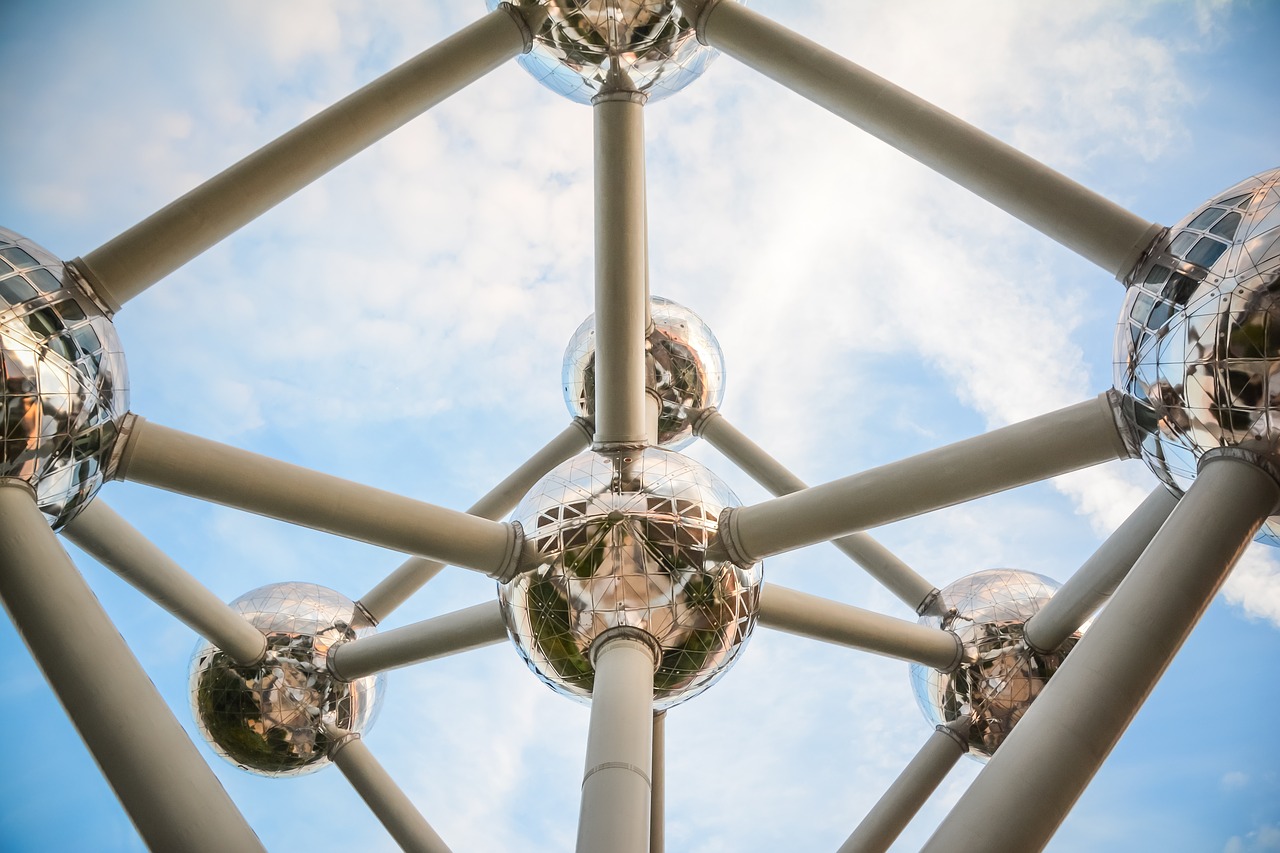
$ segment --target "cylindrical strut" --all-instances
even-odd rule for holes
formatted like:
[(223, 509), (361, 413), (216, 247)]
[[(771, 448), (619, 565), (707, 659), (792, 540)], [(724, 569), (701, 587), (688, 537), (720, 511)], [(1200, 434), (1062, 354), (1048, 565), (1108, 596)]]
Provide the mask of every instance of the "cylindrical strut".
[(648, 435), (645, 344), (648, 322), (643, 96), (637, 93), (614, 92), (598, 96), (593, 107), (595, 132), (595, 319), (596, 341), (595, 372), (595, 445), (644, 444)]
[(1131, 721), (1261, 524), (1278, 506), (1280, 487), (1271, 471), (1218, 450), (1204, 457), (1198, 476), (1091, 627), (925, 846), (927, 853), (1026, 853), (1043, 849)]
[(595, 671), (576, 853), (649, 853), (653, 717), (652, 702), (656, 656), (653, 644), (633, 629), (615, 628), (596, 639), (592, 654)]
[(99, 496), (77, 514), (61, 531), (63, 535), (242, 665), (256, 664), (266, 652), (266, 636), (238, 613), (217, 597), (111, 509)]
[(51, 686), (147, 846), (153, 850), (204, 853), (234, 853), (263, 850), (262, 845), (196, 749), (49, 528), (28, 485), (11, 480), (0, 480), (0, 598)]
[(1121, 279), (1126, 278), (1162, 229), (967, 123), (739, 3), (710, 0), (684, 0), (699, 9), (699, 38), (832, 112), (999, 207)]
[(112, 312), (145, 289), (324, 174), (457, 91), (526, 49), (529, 27), (513, 6), (504, 6), (365, 86), (242, 160), (103, 245), (71, 263)]

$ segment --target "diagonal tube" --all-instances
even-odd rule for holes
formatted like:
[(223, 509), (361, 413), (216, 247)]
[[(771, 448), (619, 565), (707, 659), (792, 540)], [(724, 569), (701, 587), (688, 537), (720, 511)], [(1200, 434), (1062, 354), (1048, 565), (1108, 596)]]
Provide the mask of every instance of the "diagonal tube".
[[(741, 469), (776, 496), (806, 490), (806, 484), (733, 426), (714, 407), (700, 413), (695, 420), (694, 431), (709, 442)], [(938, 598), (936, 588), (867, 533), (857, 532), (832, 541), (835, 546), (857, 563), (901, 600), (918, 613)]]
[(517, 527), (472, 516), (324, 474), (151, 423), (134, 416), (126, 426), (115, 478), (140, 483), (395, 550), (425, 556), (502, 578), (515, 569), (523, 540)]
[(963, 646), (955, 633), (896, 618), (769, 583), (763, 586), (760, 598), (758, 622), (762, 626), (810, 638), (919, 663), (944, 671), (952, 671), (961, 661)]
[(1152, 540), (1177, 504), (1178, 498), (1160, 484), (1130, 516), (1024, 626), (1025, 638), (1031, 647), (1045, 653), (1054, 651), (1090, 617), (1115, 590)]
[(251, 665), (261, 660), (267, 645), (265, 635), (183, 569), (107, 505), (99, 496), (82, 509), (61, 531), (63, 535), (203, 637), (231, 656), (239, 665)]
[(749, 566), (768, 556), (924, 513), (1110, 460), (1130, 457), (1133, 452), (1126, 435), (1121, 433), (1111, 393), (1106, 395), (919, 455), (755, 505), (726, 510), (719, 527), (718, 548), (740, 565)]
[(1267, 460), (1246, 461), (1247, 452), (1233, 449), (1212, 451), (1201, 461), (1199, 474), (1107, 605), (983, 770), (922, 849), (928, 853), (1023, 853), (1042, 850), (1113, 748), (1255, 534), (1280, 501), (1276, 470)]
[(0, 598), (38, 665), (147, 846), (153, 850), (223, 853), (230, 851), (263, 851), (262, 845), (196, 749), (57, 540), (37, 506), (29, 486), (13, 480), (0, 480)]
[(938, 725), (920, 750), (841, 847), (837, 853), (885, 853), (968, 749), (967, 739), (970, 720), (965, 716), (945, 725)]
[(343, 681), (351, 681), (375, 673), (499, 643), (508, 636), (499, 603), (495, 600), (429, 619), (417, 623), (341, 644), (328, 653), (328, 668), (333, 675)]
[[(591, 420), (576, 417), (565, 429), (470, 508), (468, 514), (495, 521), (509, 513), (543, 476), (565, 460), (588, 447), (594, 430)], [(412, 556), (359, 600), (360, 605), (376, 625), (443, 569), (445, 563)]]
[(697, 14), (699, 38), (876, 137), (988, 201), (1124, 280), (1162, 229), (939, 108), (738, 3), (715, 0), (681, 0)]
[(595, 175), (595, 327), (596, 331), (595, 384), (595, 445), (643, 445), (649, 436), (646, 389), (646, 333), (649, 320), (647, 273), (645, 176), (643, 96), (633, 92), (611, 92), (597, 96), (593, 104)]
[(330, 757), (402, 850), (412, 853), (451, 853), (448, 847), (364, 744), (359, 734), (335, 732), (335, 746), (331, 748)]
[(509, 59), (528, 49), (530, 27), (509, 3), (491, 13), (319, 113), (98, 248), (71, 262), (86, 280), (96, 296), (113, 312), (151, 285), (324, 174)]

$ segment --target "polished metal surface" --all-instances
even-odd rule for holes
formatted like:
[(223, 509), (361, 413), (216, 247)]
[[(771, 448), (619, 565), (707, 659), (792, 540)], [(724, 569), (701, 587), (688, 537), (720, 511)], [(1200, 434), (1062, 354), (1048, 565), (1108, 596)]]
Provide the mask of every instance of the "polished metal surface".
[[(1129, 396), (1126, 414), (1142, 433), (1142, 457), (1157, 476), (1179, 495), (1195, 480), (1198, 462), (1207, 451), (1220, 447), (1242, 447), (1275, 460), (1280, 449), (1280, 294), (1280, 168), (1246, 179), (1203, 204), (1167, 232), (1133, 274), (1115, 339), (1115, 387)], [(1280, 546), (1280, 517), (1272, 517), (1259, 533), (1258, 540)]]
[[(699, 43), (692, 22), (673, 0), (514, 0), (517, 8), (544, 6), (548, 15), (534, 34), (533, 48), (517, 60), (537, 81), (575, 102), (587, 104), (599, 93), (614, 91), (637, 91), (656, 101), (675, 93), (698, 77), (718, 52)], [(499, 0), (487, 0), (489, 10), (499, 7)]]
[(129, 406), (127, 373), (123, 352), (112, 322), (68, 274), (61, 259), (11, 231), (0, 228), (0, 350), (4, 380), (0, 477), (20, 479), (35, 487), (39, 508), (56, 530), (92, 498), (105, 480), (104, 469)]
[[(726, 374), (722, 349), (709, 326), (690, 309), (661, 296), (650, 296), (650, 310), (653, 327), (645, 343), (652, 373), (650, 383), (663, 399), (658, 428), (658, 444), (668, 449), (679, 450), (694, 441), (693, 421), (701, 410), (719, 406), (723, 399)], [(573, 416), (593, 417), (595, 408), (595, 323), (592, 314), (576, 330), (565, 352), (562, 374), (562, 384), (566, 405)]]
[(726, 485), (702, 465), (671, 451), (650, 447), (627, 451), (585, 452), (556, 469), (533, 489), (513, 515), (541, 559), (536, 567), (499, 586), (499, 598), (511, 638), (529, 667), (555, 691), (582, 701), (590, 697), (595, 676), (590, 660), (591, 644), (604, 632), (624, 625), (640, 629), (656, 640), (661, 652), (654, 679), (655, 709), (665, 709), (698, 694), (724, 674), (745, 646), (756, 621), (763, 566), (742, 569), (728, 561), (708, 561), (705, 550), (715, 535), (721, 510), (738, 502)]
[(267, 585), (237, 598), (230, 605), (268, 637), (265, 660), (254, 666), (238, 666), (228, 655), (206, 641), (199, 642), (192, 657), (189, 686), (193, 714), (198, 727), (216, 753), (246, 771), (272, 777), (296, 776), (316, 771), (329, 763), (328, 749), (335, 732), (365, 733), (373, 723), (386, 683), (383, 675), (370, 676), (347, 683), (334, 678), (327, 669), (327, 655), (332, 646), (376, 632), (351, 600), (337, 592), (312, 583), (294, 582)]
[(1010, 569), (994, 569), (967, 575), (941, 590), (940, 596), (946, 616), (922, 616), (919, 623), (956, 632), (964, 646), (965, 656), (958, 669), (945, 673), (915, 663), (911, 667), (912, 686), (918, 703), (931, 725), (945, 725), (967, 714), (970, 718), (968, 753), (981, 760), (991, 757), (1080, 638), (1084, 629), (1071, 635), (1054, 654), (1034, 652), (1024, 640), (1023, 625), (1049, 600), (1060, 585), (1049, 578), (1029, 572)]

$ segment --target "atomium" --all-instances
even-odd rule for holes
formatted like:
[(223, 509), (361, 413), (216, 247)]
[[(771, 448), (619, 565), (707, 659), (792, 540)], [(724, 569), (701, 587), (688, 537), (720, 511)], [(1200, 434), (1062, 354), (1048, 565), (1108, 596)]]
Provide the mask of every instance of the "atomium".
[[(647, 358), (650, 370), (648, 385), (661, 399), (657, 433), (657, 445), (672, 450), (682, 449), (694, 441), (692, 413), (719, 406), (723, 403), (725, 376), (723, 352), (713, 332), (697, 314), (674, 301), (653, 295), (650, 299), (650, 313), (653, 326), (646, 339)], [(571, 415), (593, 417), (595, 412), (595, 328), (593, 314), (578, 327), (565, 350), (562, 380), (565, 401)]]
[(537, 555), (538, 563), (498, 589), (511, 639), (531, 669), (554, 690), (577, 700), (589, 698), (595, 677), (589, 654), (593, 642), (610, 629), (628, 627), (645, 631), (659, 648), (654, 682), (654, 707), (660, 711), (699, 694), (723, 675), (745, 647), (755, 623), (763, 567), (742, 568), (727, 560), (714, 560), (706, 554), (723, 510), (739, 503), (720, 478), (693, 460), (657, 447), (611, 451), (587, 451), (552, 471), (525, 498), (512, 516), (522, 526)]
[(992, 756), (1082, 636), (1084, 628), (1072, 634), (1058, 650), (1045, 654), (1031, 648), (1024, 638), (1024, 625), (1061, 586), (1049, 578), (1027, 571), (997, 569), (982, 571), (961, 578), (939, 591), (944, 616), (925, 615), (919, 623), (955, 632), (964, 646), (964, 659), (954, 671), (944, 672), (917, 664), (911, 666), (912, 689), (923, 714), (934, 726), (969, 717), (969, 755), (982, 760)]
[(63, 262), (44, 249), (10, 231), (0, 228), (0, 353), (3, 372), (3, 450), (0, 454), (0, 476), (24, 480), (35, 489), (38, 505), (56, 530), (68, 521), (97, 493), (104, 481), (121, 423), (129, 408), (128, 379), (122, 348), (111, 320), (69, 274)]
[[(661, 799), (648, 799), (663, 786), (659, 770), (663, 753), (656, 745), (664, 711), (698, 696), (741, 662), (749, 639), (762, 627), (931, 664), (913, 664), (910, 681), (924, 715), (933, 725), (968, 720), (968, 754), (984, 762), (984, 772), (1000, 767), (1004, 757), (1045, 755), (1044, 747), (1074, 748), (1067, 736), (1017, 742), (1018, 734), (1031, 732), (1041, 719), (1080, 718), (1096, 724), (1101, 715), (1078, 691), (1066, 714), (1036, 715), (1034, 708), (1062, 707), (1049, 704), (1070, 693), (1047, 686), (1070, 683), (1071, 665), (1104, 646), (1089, 642), (1115, 634), (1079, 629), (1049, 655), (1030, 649), (1024, 626), (1043, 609), (1058, 585), (1039, 575), (1011, 568), (975, 573), (921, 598), (923, 576), (867, 537), (866, 529), (910, 518), (910, 510), (928, 513), (951, 500), (970, 500), (1057, 474), (1053, 453), (1036, 456), (1034, 446), (1066, 446), (1054, 432), (1071, 432), (1085, 449), (1078, 456), (1066, 453), (1078, 468), (1141, 453), (1162, 483), (1155, 498), (1165, 498), (1164, 488), (1181, 496), (1213, 494), (1197, 480), (1197, 467), (1206, 457), (1231, 450), (1253, 466), (1251, 477), (1273, 472), (1279, 452), (1270, 415), (1276, 406), (1270, 382), (1279, 354), (1273, 344), (1277, 268), (1280, 267), (1279, 170), (1262, 174), (1216, 196), (1154, 242), (1159, 226), (1121, 210), (1114, 240), (1090, 230), (1094, 212), (1104, 219), (1117, 213), (1101, 198), (1048, 169), (1034, 169), (1047, 193), (1007, 190), (965, 177), (963, 159), (944, 149), (933, 161), (910, 148), (924, 141), (947, 138), (947, 116), (939, 119), (940, 134), (892, 128), (896, 113), (928, 115), (929, 105), (918, 100), (895, 102), (892, 86), (879, 90), (887, 98), (883, 114), (869, 122), (860, 117), (865, 103), (877, 100), (823, 89), (832, 80), (847, 82), (858, 76), (845, 65), (799, 82), (822, 52), (815, 46), (806, 47), (796, 34), (756, 18), (740, 2), (704, 0), (520, 0), (506, 5), (489, 0), (489, 9), (503, 8), (457, 36), (475, 53), (463, 59), (447, 50), (435, 55), (439, 66), (456, 75), (420, 75), (410, 85), (424, 102), (436, 102), (477, 78), (478, 57), (496, 66), (500, 57), (516, 58), (541, 84), (577, 103), (594, 103), (597, 126), (616, 131), (625, 126), (616, 122), (624, 114), (629, 120), (619, 149), (644, 153), (643, 125), (638, 110), (685, 87), (718, 54), (697, 36), (867, 129), (883, 119), (888, 131), (869, 129), (1119, 276), (1129, 288), (1115, 346), (1115, 392), (999, 431), (1016, 437), (1003, 446), (979, 438), (983, 452), (967, 453), (965, 441), (937, 449), (959, 463), (933, 469), (936, 475), (893, 477), (895, 461), (848, 477), (874, 483), (857, 496), (826, 486), (808, 489), (720, 416), (702, 417), (723, 402), (724, 362), (717, 339), (694, 313), (666, 299), (652, 297), (653, 328), (645, 330), (648, 400), (641, 393), (614, 396), (633, 417), (659, 397), (655, 447), (630, 438), (616, 442), (597, 439), (591, 450), (579, 453), (590, 441), (598, 387), (594, 368), (594, 332), (591, 317), (578, 329), (563, 360), (562, 382), (566, 405), (579, 418), (473, 506), (471, 515), (298, 467), (129, 416), (126, 373), (110, 314), (168, 274), (157, 271), (150, 279), (135, 269), (173, 271), (263, 212), (263, 198), (272, 204), (296, 191), (306, 182), (292, 177), (307, 172), (310, 181), (335, 165), (332, 151), (343, 150), (346, 157), (394, 129), (385, 125), (374, 132), (367, 128), (393, 99), (375, 98), (377, 109), (356, 110), (361, 93), (334, 106), (327, 119), (294, 130), (100, 248), (66, 264), (10, 232), (0, 232), (0, 295), (6, 300), (0, 332), (3, 335), (7, 396), (1, 493), (13, 508), (15, 494), (29, 503), (26, 484), (35, 490), (39, 511), (76, 544), (94, 538), (81, 528), (95, 515), (91, 500), (104, 479), (132, 480), (413, 556), (390, 576), (380, 573), (370, 594), (358, 602), (316, 584), (290, 583), (259, 588), (232, 602), (229, 614), (218, 597), (214, 615), (230, 616), (237, 630), (242, 615), (267, 641), (263, 661), (247, 665), (232, 659), (211, 641), (198, 644), (188, 671), (187, 689), (176, 688), (190, 704), (198, 729), (220, 758), (263, 778), (309, 774), (335, 762), (353, 783), (360, 749), (346, 735), (368, 732), (384, 692), (383, 675), (370, 675), (352, 681), (341, 679), (329, 655), (339, 644), (349, 644), (338, 656), (365, 654), (366, 672), (407, 664), (394, 656), (417, 642), (415, 663), (508, 642), (536, 677), (558, 694), (589, 705), (593, 733), (598, 719), (605, 730), (628, 719), (629, 737), (588, 742), (588, 755), (621, 747), (598, 763), (589, 758), (582, 789), (622, 772), (632, 784), (644, 779), (643, 797), (619, 797), (610, 805), (625, 806), (634, 816)], [(850, 675), (850, 670), (796, 673), (794, 696), (779, 696), (777, 685), (784, 680), (775, 666), (776, 681), (723, 699), (724, 690), (681, 710), (680, 725), (692, 721), (705, 727), (690, 737), (710, 741), (722, 733), (732, 746), (706, 761), (716, 747), (675, 753), (682, 764), (713, 776), (699, 776), (692, 787), (684, 769), (671, 798), (683, 810), (676, 820), (698, 811), (698, 821), (715, 814), (709, 805), (721, 799), (738, 811), (742, 800), (726, 793), (726, 776), (749, 766), (754, 773), (783, 748), (781, 738), (770, 742), (760, 722), (797, 727), (785, 701), (808, 701), (815, 695), (803, 691), (820, 683), (825, 702), (833, 692), (845, 699), (839, 721), (828, 718), (820, 735), (825, 742), (866, 744), (865, 732), (884, 728), (866, 706), (889, 692), (880, 685)], [(837, 537), (837, 545), (919, 615), (919, 624), (764, 585), (761, 564), (747, 554), (770, 556)], [(637, 284), (647, 293), (651, 269), (655, 282), (666, 281), (664, 261), (650, 267), (647, 245), (643, 259), (619, 248), (648, 242), (651, 221), (656, 232), (669, 237), (671, 206), (694, 208), (696, 182), (675, 183), (676, 191), (646, 194), (628, 191), (597, 194), (597, 252), (615, 262), (626, 256), (626, 268), (617, 281), (597, 280), (597, 299), (608, 299), (602, 284), (616, 287), (628, 307), (637, 305)], [(766, 322), (751, 330), (757, 365), (767, 364), (746, 390), (790, 430), (807, 417), (812, 425), (814, 394), (805, 395), (806, 335), (828, 321), (820, 291), (813, 291), (809, 322), (776, 335)], [(482, 603), (406, 626), (406, 630), (390, 639), (391, 630), (373, 639), (373, 612), (382, 620), (450, 561), (477, 574), (459, 573), (488, 595)], [(632, 681), (631, 698), (639, 698), (621, 714), (606, 701), (606, 658), (595, 654), (615, 637), (645, 638), (656, 652), (654, 671)], [(290, 792), (254, 805), (259, 812), (306, 816), (289, 822), (290, 842), (316, 838), (328, 844), (340, 828), (329, 810), (333, 801)], [(694, 440), (692, 424), (700, 424), (700, 434), (776, 497), (743, 508), (722, 480), (695, 460), (676, 454)], [(272, 330), (288, 329), (286, 346), (343, 334), (344, 317), (321, 311), (311, 327), (302, 307), (265, 301), (253, 308), (271, 316)], [(391, 411), (391, 419), (422, 410), (420, 404), (435, 394), (415, 388), (402, 394), (333, 394), (327, 412), (341, 412), (364, 429), (368, 410)], [(532, 712), (502, 696), (483, 711), (490, 714), (484, 734), (496, 748), (509, 749), (543, 706)], [(809, 243), (799, 238), (776, 201), (767, 207), (786, 243), (788, 272), (807, 270)], [(899, 424), (873, 410), (834, 442), (848, 444), (885, 439)], [(171, 601), (121, 566), (96, 556), (190, 626), (217, 635), (217, 627), (196, 626), (185, 601)], [(831, 233), (794, 217), (849, 274), (849, 288), (869, 287)], [(354, 429), (343, 436), (343, 464), (362, 465), (365, 451), (375, 454), (382, 434)], [(895, 304), (902, 324), (932, 322), (915, 309), (939, 292), (919, 287), (920, 276), (903, 276), (917, 292)], [(63, 698), (65, 681), (31, 645), (82, 733), (90, 729), (77, 714), (92, 713), (107, 699), (71, 704)], [(631, 174), (644, 157), (612, 158), (609, 145), (597, 146), (597, 176)], [(380, 778), (381, 793), (370, 795), (369, 786), (354, 785), (393, 835), (397, 832), (385, 815), (387, 803), (397, 799), (389, 776)], [(70, 618), (24, 620), (15, 610), (14, 620), (23, 632), (73, 635)], [(377, 309), (387, 312), (388, 305), (404, 309), (404, 317), (420, 320), (395, 287), (376, 288), (363, 281), (343, 294), (382, 289)], [(988, 149), (977, 135), (963, 137), (983, 151), (984, 174), (991, 163), (1020, 169), (1021, 160), (998, 146)], [(410, 578), (416, 586), (382, 609), (369, 604), (387, 580)], [(627, 240), (599, 240), (618, 207), (643, 215), (627, 217), (639, 230), (627, 230)], [(158, 311), (172, 333), (191, 335), (200, 326), (194, 312)], [(947, 417), (939, 406), (910, 413), (904, 420), (922, 433)], [(1137, 558), (1108, 568), (1121, 575), (1140, 564), (1146, 573), (1131, 571), (1150, 583), (1152, 568), (1178, 570), (1175, 559), (1162, 566)], [(731, 276), (690, 278), (741, 299), (743, 282)], [(436, 747), (457, 735), (420, 725), (428, 710), (416, 703), (409, 728), (437, 738)], [(1057, 777), (1051, 765), (1014, 781), (1029, 788), (1055, 787)], [(935, 247), (913, 238), (897, 247), (908, 260), (927, 260)], [(1013, 800), (987, 797), (983, 809), (969, 809), (966, 816), (985, 820)], [(290, 152), (286, 169), (254, 168), (269, 150)], [(418, 354), (430, 358), (438, 343), (425, 327), (414, 335)], [(406, 366), (393, 353), (379, 353), (374, 369), (388, 374)], [(206, 797), (210, 815), (216, 811), (225, 827), (243, 817)], [(1061, 190), (1082, 206), (1073, 213), (1044, 201)], [(733, 39), (749, 35), (772, 48), (755, 55)], [(551, 812), (522, 783), (519, 799), (536, 805), (541, 819)], [(1168, 529), (1187, 531), (1191, 524), (1171, 525), (1141, 543), (1174, 541)], [(451, 704), (461, 691), (440, 695), (440, 705), (466, 715), (463, 703)], [(930, 669), (960, 647), (959, 664), (945, 671)], [(474, 394), (477, 385), (455, 381), (453, 388), (464, 390), (442, 407)], [(726, 150), (740, 140), (724, 137), (696, 150)], [(482, 447), (481, 454), (506, 452), (508, 435)], [(1071, 626), (1086, 625), (1088, 613), (1080, 607), (1067, 613)], [(438, 800), (420, 798), (412, 791), (424, 814), (438, 814)], [(201, 761), (181, 765), (191, 780), (208, 770)], [(24, 568), (0, 559), (0, 581)], [(447, 768), (447, 786), (475, 768)], [(510, 215), (501, 227), (513, 233), (528, 222)], [(614, 809), (596, 809), (597, 823), (614, 821)], [(719, 253), (728, 241), (704, 240), (700, 247)], [(749, 243), (735, 244), (726, 253), (755, 255)], [(354, 316), (369, 306), (353, 298), (345, 304)], [(382, 254), (361, 244), (361, 264)], [(868, 209), (881, 203), (869, 194), (854, 201)], [(718, 8), (725, 27), (704, 27)], [(785, 374), (784, 385), (768, 387), (769, 373)], [(930, 850), (952, 849), (944, 832)], [(840, 773), (847, 778), (861, 769), (841, 761)], [(397, 756), (399, 773), (419, 756)], [(275, 784), (239, 776), (233, 785)], [(162, 700), (148, 707), (149, 719), (157, 719), (156, 708), (167, 713)], [(438, 370), (451, 381), (465, 377), (465, 371)], [(639, 340), (639, 324), (628, 327), (623, 338)], [(1119, 254), (1124, 260), (1113, 267), (1097, 259)], [(873, 396), (852, 397), (851, 405), (879, 402)], [(532, 149), (542, 141), (526, 137), (515, 145)], [(410, 453), (396, 456), (396, 465), (409, 469)], [(561, 145), (563, 123), (547, 136)], [(875, 217), (902, 222), (901, 210)], [(719, 224), (700, 212), (696, 226)], [(752, 239), (731, 214), (726, 223)], [(375, 567), (346, 563), (334, 572)], [(46, 541), (56, 541), (43, 525), (34, 525)], [(575, 711), (559, 702), (556, 711), (567, 718)], [(796, 604), (786, 618), (780, 616), (785, 600)], [(1003, 391), (1009, 395), (1026, 391), (1012, 382)], [(245, 468), (271, 472), (255, 481)], [(656, 747), (650, 753), (643, 735), (653, 733)], [(1112, 647), (1117, 656), (1143, 644)], [(254, 493), (273, 492), (280, 507)], [(911, 458), (898, 470), (919, 473)], [(80, 648), (81, 658), (96, 659), (92, 649)], [(83, 738), (106, 768), (88, 733)], [(777, 289), (792, 287), (791, 281), (767, 283)], [(378, 92), (382, 77), (361, 92)], [(1213, 540), (1217, 530), (1200, 531), (1202, 539)], [(116, 728), (143, 741), (127, 724)], [(583, 820), (593, 816), (583, 795)], [(181, 388), (179, 391), (212, 394), (205, 388)], [(536, 690), (539, 703), (550, 701), (546, 691)], [(1268, 535), (1280, 545), (1280, 525)], [(809, 492), (787, 504), (791, 491)], [(857, 517), (863, 511), (875, 517), (876, 524)], [(517, 505), (510, 522), (497, 521)], [(147, 697), (130, 692), (139, 708)], [(486, 305), (469, 291), (465, 301)], [(891, 365), (895, 381), (904, 364)], [(724, 686), (734, 690), (740, 679), (732, 678)], [(464, 759), (479, 766), (474, 750)], [(692, 232), (683, 218), (675, 228)], [(632, 853), (654, 849), (638, 843)], [(1153, 602), (1160, 596), (1123, 600)], [(1159, 639), (1178, 636), (1171, 627)], [(1229, 562), (1207, 567), (1230, 570)], [(189, 455), (172, 449), (199, 448)], [(1054, 604), (1073, 601), (1064, 593)], [(963, 807), (951, 813), (966, 819)], [(564, 175), (550, 182), (559, 189)]]
[[(1129, 396), (1128, 417), (1142, 435), (1142, 457), (1158, 478), (1180, 494), (1196, 477), (1198, 462), (1209, 449), (1234, 447), (1274, 459), (1280, 448), (1280, 263), (1280, 172), (1279, 168), (1253, 176), (1214, 196), (1170, 229), (1135, 270), (1118, 325), (1115, 344), (1115, 387)], [(1273, 517), (1258, 535), (1261, 541), (1280, 546), (1280, 522)]]
[(208, 641), (198, 643), (191, 660), (189, 688), (192, 712), (199, 730), (217, 754), (244, 770), (264, 776), (285, 777), (313, 773), (330, 763), (329, 748), (346, 733), (364, 733), (372, 726), (385, 690), (385, 676), (378, 674), (343, 683), (327, 669), (328, 654), (335, 646), (376, 632), (349, 598), (313, 583), (292, 582), (266, 585), (231, 602), (231, 606), (267, 636), (267, 649), (262, 662), (242, 666)]

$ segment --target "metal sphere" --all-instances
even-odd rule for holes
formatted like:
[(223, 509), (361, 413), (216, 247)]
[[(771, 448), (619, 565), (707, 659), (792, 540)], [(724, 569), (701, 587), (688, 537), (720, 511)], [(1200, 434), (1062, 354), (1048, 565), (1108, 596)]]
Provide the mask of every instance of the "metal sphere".
[[(548, 15), (534, 34), (533, 48), (517, 60), (534, 78), (552, 90), (576, 102), (586, 104), (603, 91), (637, 91), (655, 101), (679, 91), (699, 76), (718, 52), (698, 42), (692, 21), (684, 14), (677, 0), (516, 0), (512, 4), (520, 8), (544, 7)], [(490, 11), (500, 6), (499, 0), (486, 0)]]
[[(1133, 273), (1115, 340), (1115, 387), (1127, 395), (1127, 416), (1142, 437), (1142, 457), (1157, 476), (1179, 495), (1195, 480), (1199, 459), (1211, 449), (1241, 447), (1275, 460), (1280, 452), (1280, 168), (1251, 177), (1206, 202), (1169, 230)], [(1258, 539), (1280, 546), (1280, 524), (1273, 516)]]
[[(653, 328), (645, 343), (653, 373), (649, 382), (662, 398), (658, 429), (658, 445), (671, 450), (679, 450), (694, 441), (691, 412), (721, 405), (724, 394), (725, 372), (723, 352), (710, 327), (693, 311), (677, 303), (659, 296), (650, 296), (650, 310)], [(594, 314), (587, 317), (575, 332), (565, 352), (562, 373), (562, 384), (566, 405), (571, 415), (593, 417), (595, 408), (595, 331)]]
[(122, 349), (113, 324), (86, 292), (71, 278), (62, 261), (48, 251), (8, 230), (0, 228), (0, 367), (3, 371), (3, 441), (0, 453), (0, 477), (20, 479), (35, 488), (38, 506), (55, 529), (61, 527), (92, 499), (105, 480), (107, 463), (129, 406), (127, 372)]
[(663, 710), (702, 692), (726, 672), (747, 642), (756, 619), (763, 566), (743, 569), (728, 561), (708, 560), (705, 550), (717, 532), (720, 511), (739, 502), (722, 480), (698, 463), (668, 450), (651, 447), (636, 450), (583, 453), (558, 467), (529, 492), (513, 515), (540, 558), (538, 566), (499, 586), (499, 598), (510, 636), (528, 666), (555, 691), (582, 701), (591, 696), (594, 675), (589, 653), (593, 641), (607, 630), (627, 625), (647, 632), (661, 650), (655, 676), (655, 708)]
[(327, 765), (334, 727), (359, 734), (370, 729), (385, 691), (385, 677), (380, 674), (344, 682), (333, 677), (327, 668), (327, 654), (335, 645), (374, 633), (375, 629), (351, 600), (333, 590), (311, 583), (293, 582), (267, 585), (241, 596), (230, 605), (267, 636), (267, 652), (261, 663), (243, 667), (206, 640), (198, 643), (191, 661), (189, 689), (194, 718), (201, 733), (220, 756), (246, 771), (275, 778), (312, 773)]
[(1049, 599), (1061, 585), (1046, 577), (1030, 572), (1008, 569), (980, 571), (955, 581), (940, 592), (946, 616), (922, 616), (919, 623), (955, 632), (964, 645), (965, 657), (959, 668), (947, 674), (920, 664), (911, 665), (912, 686), (920, 708), (933, 725), (945, 724), (969, 714), (969, 754), (983, 761), (994, 753), (1080, 638), (1082, 631), (1077, 631), (1055, 653), (1045, 654), (1032, 650), (1024, 639), (1024, 625)]

